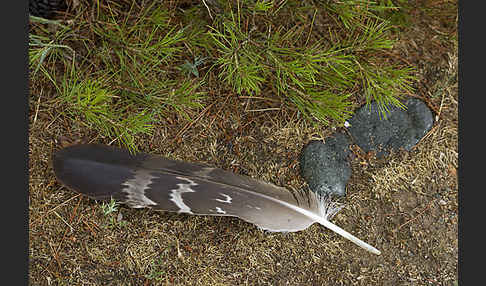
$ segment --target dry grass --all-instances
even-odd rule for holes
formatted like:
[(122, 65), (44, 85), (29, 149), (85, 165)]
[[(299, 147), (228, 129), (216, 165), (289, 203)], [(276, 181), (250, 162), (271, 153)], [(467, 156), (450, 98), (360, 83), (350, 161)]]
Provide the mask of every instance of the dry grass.
[[(440, 38), (452, 29), (436, 23), (440, 18), (434, 11), (425, 11), (407, 31), (392, 54), (417, 65), (420, 82), (416, 93), (438, 114), (438, 120), (431, 131), (411, 153), (401, 152), (381, 161), (355, 158), (353, 162), (353, 175), (347, 187), (346, 206), (332, 221), (383, 251), (381, 256), (372, 255), (318, 225), (314, 225), (305, 231), (285, 235), (261, 233), (256, 227), (235, 218), (186, 216), (120, 207), (115, 213), (105, 216), (99, 204), (69, 191), (56, 182), (50, 164), (50, 156), (64, 138), (109, 143), (106, 139), (79, 125), (73, 125), (58, 111), (57, 100), (38, 84), (33, 85), (30, 99), (29, 178), (29, 281), (31, 285), (369, 285), (453, 285), (457, 278), (458, 245), (457, 240), (458, 191), (457, 178), (458, 156), (457, 137), (457, 52), (453, 42)], [(335, 130), (310, 125), (294, 111), (281, 109), (269, 100), (242, 98), (220, 92), (204, 109), (191, 111), (190, 117), (198, 119), (190, 123), (182, 118), (172, 117), (157, 125), (152, 134), (137, 139), (143, 151), (183, 160), (202, 162), (292, 188), (302, 188), (303, 182), (299, 175), (298, 156), (303, 146), (312, 138), (325, 138)], [(249, 111), (274, 107), (271, 111)], [(120, 213), (123, 223), (115, 222)], [(434, 7), (441, 3), (428, 3)]]

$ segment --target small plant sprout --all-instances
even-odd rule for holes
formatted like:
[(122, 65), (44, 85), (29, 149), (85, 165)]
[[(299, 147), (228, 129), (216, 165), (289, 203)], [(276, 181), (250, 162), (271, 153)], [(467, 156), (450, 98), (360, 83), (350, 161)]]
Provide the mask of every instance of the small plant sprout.
[(205, 57), (201, 57), (197, 56), (194, 58), (194, 62), (192, 63), (186, 60), (184, 64), (180, 66), (180, 68), (179, 69), (188, 74), (192, 74), (197, 77), (199, 77), (199, 75), (198, 66), (203, 65), (206, 59)]
[(111, 198), (109, 203), (102, 202), (104, 203), (101, 204), (101, 208), (102, 210), (104, 215), (107, 216), (117, 211), (117, 207), (119, 204), (112, 198)]

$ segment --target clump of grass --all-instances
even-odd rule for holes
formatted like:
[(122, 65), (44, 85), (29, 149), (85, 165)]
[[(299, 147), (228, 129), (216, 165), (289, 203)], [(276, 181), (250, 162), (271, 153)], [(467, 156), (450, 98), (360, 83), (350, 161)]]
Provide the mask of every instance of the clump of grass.
[(63, 87), (62, 98), (68, 105), (68, 112), (73, 116), (80, 116), (88, 127), (98, 130), (101, 134), (114, 140), (119, 140), (132, 151), (136, 150), (135, 137), (138, 134), (151, 134), (153, 128), (152, 124), (152, 115), (149, 109), (138, 108), (132, 104), (127, 105), (125, 102), (116, 104), (116, 92), (111, 90), (99, 80), (92, 79), (88, 78), (80, 80), (71, 78), (63, 82)]
[(108, 227), (112, 228), (115, 227), (122, 227), (126, 226), (127, 222), (122, 220), (122, 216), (120, 211), (115, 219), (114, 215), (118, 210), (119, 202), (116, 202), (112, 197), (108, 203), (102, 202), (101, 206), (100, 206), (104, 216), (108, 217), (109, 219), (108, 223)]
[(162, 263), (161, 258), (157, 258), (159, 259), (154, 259), (151, 264), (151, 268), (149, 273), (145, 275), (146, 278), (151, 280), (158, 281), (158, 282), (167, 279), (167, 273), (165, 269), (163, 268), (164, 264)]
[(211, 37), (219, 55), (215, 62), (221, 71), (217, 78), (223, 81), (230, 84), (236, 92), (240, 94), (243, 92), (250, 93), (259, 93), (261, 90), (261, 85), (265, 79), (263, 75), (265, 68), (262, 63), (263, 58), (260, 54), (256, 45), (251, 44), (250, 34), (242, 30), (237, 21), (234, 14), (231, 14), (231, 20), (223, 22), (219, 28), (210, 27), (211, 31), (208, 33)]
[[(123, 91), (123, 96), (125, 100), (148, 106), (161, 115), (169, 109), (182, 114), (189, 119), (185, 112), (185, 108), (198, 108), (202, 106), (203, 93), (196, 90), (205, 84), (203, 79), (194, 80), (188, 79), (182, 70), (175, 63), (183, 57), (183, 43), (186, 39), (185, 29), (169, 25), (170, 20), (166, 9), (162, 6), (158, 6), (154, 4), (140, 11), (136, 19), (130, 19), (130, 12), (123, 18), (115, 17), (110, 9), (110, 15), (100, 15), (99, 18), (106, 19), (93, 29), (100, 38), (101, 43), (99, 60), (105, 68), (102, 72), (110, 75), (110, 82)], [(179, 73), (183, 78), (174, 79)], [(195, 62), (196, 67), (203, 62)], [(198, 70), (190, 70), (198, 75)]]
[[(119, 141), (133, 151), (136, 150), (135, 136), (141, 133), (150, 134), (152, 129), (152, 119), (150, 109), (141, 107), (133, 108), (133, 105), (122, 102), (116, 103), (117, 91), (108, 88), (109, 84), (99, 79), (87, 76), (80, 71), (76, 62), (76, 52), (67, 44), (75, 36), (72, 27), (53, 20), (48, 20), (31, 16), (32, 22), (50, 25), (54, 32), (45, 29), (45, 35), (29, 34), (29, 61), (32, 80), (39, 80), (37, 72), (42, 70), (42, 75), (52, 83), (60, 99), (68, 104), (66, 111), (72, 119), (82, 118), (81, 122), (90, 128), (97, 130), (104, 136)], [(52, 67), (60, 64), (62, 68), (61, 72)], [(58, 75), (63, 72), (62, 76)]]
[[(410, 91), (413, 78), (410, 68), (403, 68), (382, 63), (378, 64), (380, 53), (393, 47), (394, 42), (389, 32), (391, 25), (377, 14), (381, 12), (397, 8), (388, 4), (356, 0), (357, 1), (335, 2), (311, 6), (299, 6), (296, 2), (285, 6), (279, 5), (274, 1), (244, 1), (233, 10), (227, 3), (228, 15), (220, 15), (208, 32), (212, 38), (217, 54), (214, 65), (219, 72), (219, 79), (231, 86), (237, 94), (259, 95), (264, 85), (274, 85), (278, 95), (294, 104), (306, 117), (316, 119), (320, 122), (328, 123), (332, 120), (342, 124), (351, 114), (350, 96), (357, 94), (359, 86), (367, 102), (374, 100), (378, 101), (381, 107), (380, 112), (385, 116), (389, 105), (397, 105), (403, 107), (399, 100), (401, 93)], [(317, 14), (336, 20), (330, 25), (328, 38), (317, 35), (313, 30)], [(291, 25), (280, 25), (274, 21), (278, 17), (291, 19), (301, 17), (298, 11), (312, 13), (312, 17), (305, 21)]]
[(117, 211), (117, 209), (118, 203), (112, 198), (111, 197), (110, 202), (106, 203), (104, 201), (101, 205), (101, 208), (104, 215), (107, 216)]
[[(65, 65), (69, 65), (73, 63), (76, 54), (73, 48), (64, 43), (68, 41), (71, 36), (71, 28), (62, 24), (58, 21), (45, 19), (33, 16), (29, 16), (32, 23), (38, 23), (45, 24), (46, 27), (41, 26), (37, 32), (37, 34), (29, 33), (29, 65), (31, 80), (39, 80), (38, 71), (41, 71), (43, 76), (56, 86), (55, 74), (52, 74), (47, 66), (51, 66), (57, 62), (61, 62)], [(49, 32), (48, 26), (51, 30), (55, 30), (53, 32)]]
[(328, 80), (346, 86), (350, 85), (344, 75), (347, 71), (349, 62), (346, 55), (340, 55), (331, 50), (325, 51), (319, 50), (317, 45), (310, 47), (296, 47), (289, 44), (296, 37), (300, 37), (298, 29), (291, 29), (287, 31), (277, 30), (270, 36), (259, 35), (255, 32), (254, 38), (250, 32), (244, 34), (235, 17), (232, 13), (231, 20), (222, 22), (222, 32), (212, 26), (209, 34), (213, 39), (220, 56), (214, 63), (220, 70), (219, 78), (230, 85), (239, 94), (245, 93), (253, 95), (259, 94), (263, 85), (271, 81), (276, 88), (277, 95), (289, 98), (305, 116), (311, 116), (323, 122), (327, 122), (328, 117), (338, 120), (344, 121), (348, 113), (349, 104), (343, 101), (348, 95), (335, 96), (330, 92), (321, 88)]
[[(184, 72), (175, 68), (174, 62), (181, 61), (184, 54), (182, 44), (186, 37), (184, 29), (170, 24), (169, 12), (162, 6), (153, 4), (142, 9), (133, 3), (128, 13), (121, 13), (116, 3), (109, 2), (106, 7), (97, 9), (95, 20), (78, 23), (61, 23), (57, 21), (41, 19), (32, 21), (41, 24), (37, 29), (46, 30), (38, 34), (30, 33), (30, 56), (31, 76), (32, 80), (41, 80), (37, 76), (39, 69), (53, 85), (61, 100), (67, 104), (66, 113), (74, 120), (80, 120), (86, 126), (95, 130), (105, 137), (126, 147), (132, 151), (137, 150), (136, 137), (142, 134), (150, 135), (156, 123), (172, 113), (178, 113), (188, 120), (192, 120), (187, 113), (188, 109), (200, 108), (205, 94), (199, 89), (205, 84), (202, 78), (187, 78)], [(55, 34), (44, 28), (45, 24), (59, 26)], [(71, 47), (73, 43), (77, 46), (77, 54)], [(200, 60), (194, 64), (196, 68), (203, 63)], [(83, 33), (89, 32), (89, 37)]]

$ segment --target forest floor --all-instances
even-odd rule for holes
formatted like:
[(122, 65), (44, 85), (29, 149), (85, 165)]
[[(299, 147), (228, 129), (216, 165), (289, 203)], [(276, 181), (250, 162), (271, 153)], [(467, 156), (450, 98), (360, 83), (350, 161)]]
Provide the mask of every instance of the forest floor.
[[(111, 143), (82, 124), (74, 125), (59, 113), (60, 106), (52, 103), (56, 95), (40, 85), (32, 85), (29, 101), (29, 280), (31, 285), (449, 285), (457, 285), (458, 253), (458, 100), (457, 3), (449, 1), (416, 1), (416, 9), (410, 9), (412, 24), (400, 33), (400, 38), (390, 54), (417, 68), (417, 80), (414, 96), (423, 99), (433, 111), (436, 121), (433, 127), (411, 152), (399, 152), (380, 160), (357, 153), (352, 162), (352, 176), (348, 184), (344, 207), (333, 219), (334, 223), (381, 250), (381, 256), (373, 255), (317, 224), (302, 232), (285, 234), (265, 234), (254, 226), (236, 218), (192, 216), (157, 212), (146, 209), (130, 209), (120, 205), (113, 213), (105, 214), (100, 203), (69, 191), (56, 181), (51, 164), (52, 153), (61, 147), (63, 141)], [(153, 133), (136, 138), (141, 151), (187, 161), (201, 162), (280, 185), (297, 189), (305, 184), (300, 176), (298, 158), (303, 147), (312, 139), (324, 140), (337, 129), (310, 124), (292, 110), (275, 108), (267, 111), (253, 111), (263, 108), (257, 98), (239, 97), (227, 91), (192, 115), (193, 121), (171, 118), (156, 127)]]

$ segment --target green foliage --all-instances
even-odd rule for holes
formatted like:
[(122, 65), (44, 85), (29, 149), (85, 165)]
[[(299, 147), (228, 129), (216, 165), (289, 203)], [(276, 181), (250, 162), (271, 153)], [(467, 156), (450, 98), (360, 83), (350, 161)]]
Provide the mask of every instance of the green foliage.
[(370, 65), (362, 70), (363, 73), (362, 78), (364, 89), (364, 93), (367, 102), (371, 102), (372, 99), (376, 100), (379, 105), (379, 110), (381, 115), (386, 118), (389, 105), (397, 106), (402, 108), (406, 108), (399, 100), (399, 96), (393, 92), (399, 91), (412, 92), (411, 83), (414, 78), (411, 74), (412, 69), (401, 69), (390, 66), (380, 68), (372, 65)]
[[(95, 37), (90, 39), (74, 33), (76, 23), (61, 24), (56, 21), (34, 18), (33, 22), (51, 25), (38, 34), (30, 33), (29, 49), (31, 76), (35, 81), (39, 70), (52, 83), (63, 102), (67, 104), (66, 114), (73, 120), (81, 120), (82, 124), (97, 131), (103, 136), (120, 143), (132, 151), (137, 150), (136, 137), (142, 134), (152, 134), (154, 123), (173, 112), (179, 113), (187, 119), (191, 120), (187, 113), (188, 109), (200, 108), (204, 93), (198, 90), (204, 83), (203, 79), (177, 79), (173, 76), (179, 70), (171, 67), (175, 61), (179, 61), (183, 54), (182, 44), (186, 39), (185, 30), (169, 25), (170, 19), (166, 8), (154, 4), (141, 10), (139, 16), (135, 19), (128, 14), (123, 14), (113, 7), (97, 10), (96, 21), (89, 24), (90, 33)], [(82, 49), (76, 53), (71, 47), (73, 43)], [(195, 64), (197, 74), (197, 67), (204, 62), (197, 58)], [(130, 11), (134, 12), (135, 6), (131, 6)], [(83, 22), (78, 29), (84, 29)]]
[(346, 1), (329, 1), (329, 3), (324, 5), (327, 9), (333, 12), (339, 19), (346, 29), (352, 29), (358, 24), (364, 20), (373, 19), (373, 18), (381, 21), (385, 20), (378, 16), (378, 14), (382, 14), (386, 11), (390, 11), (398, 8), (392, 2), (387, 0), (378, 2), (365, 0), (348, 0)]
[[(167, 279), (167, 273), (163, 266), (164, 266), (164, 264), (161, 260), (161, 258), (157, 258), (159, 259), (154, 259), (151, 264), (151, 269), (149, 273), (145, 275), (145, 278), (156, 281), (162, 281), (163, 279)], [(163, 252), (165, 253), (168, 251), (166, 250)]]
[[(234, 8), (227, 4), (228, 13), (219, 16), (214, 25), (209, 27), (209, 34), (217, 54), (214, 58), (214, 66), (219, 72), (219, 78), (239, 94), (259, 95), (264, 85), (271, 85), (275, 87), (278, 96), (297, 107), (305, 117), (316, 119), (323, 123), (343, 123), (351, 114), (351, 96), (357, 93), (356, 86), (360, 85), (366, 101), (377, 100), (382, 107), (381, 112), (385, 117), (389, 105), (403, 106), (399, 103), (400, 93), (411, 91), (412, 69), (384, 64), (378, 65), (380, 53), (393, 47), (394, 41), (390, 33), (390, 23), (378, 15), (386, 11), (397, 9), (391, 2), (381, 4), (371, 1), (357, 1), (339, 2), (332, 1), (313, 6), (299, 6), (288, 1), (287, 6), (278, 6), (272, 1), (258, 1), (252, 5), (251, 1), (243, 1), (241, 5)], [(322, 37), (313, 32), (317, 14), (320, 22), (324, 16), (335, 19), (334, 26), (328, 30), (330, 36)], [(289, 19), (298, 18), (306, 19), (302, 13), (313, 14), (311, 19), (295, 25), (277, 25), (277, 17)]]
[[(62, 24), (58, 21), (50, 20), (33, 16), (29, 16), (32, 23), (39, 23), (51, 25), (53, 33), (46, 29), (40, 30), (38, 34), (29, 33), (29, 68), (31, 72), (31, 79), (37, 79), (37, 72), (42, 70), (42, 75), (54, 84), (56, 84), (54, 77), (45, 66), (51, 65), (57, 62), (62, 62), (65, 66), (73, 63), (76, 53), (69, 45), (63, 44), (64, 42), (68, 41), (71, 36), (71, 28)], [(71, 60), (66, 60), (71, 57)]]
[(63, 82), (62, 91), (62, 99), (68, 103), (68, 112), (74, 116), (81, 116), (89, 127), (98, 130), (101, 134), (114, 140), (119, 140), (131, 150), (136, 150), (135, 137), (138, 134), (150, 134), (153, 128), (152, 123), (152, 117), (149, 110), (145, 109), (138, 109), (134, 106), (129, 104), (115, 102), (116, 97), (115, 92), (106, 87), (101, 81), (87, 78), (83, 80), (78, 80), (75, 78), (70, 78)]
[[(83, 20), (81, 13), (74, 21), (56, 21), (30, 17), (35, 29), (29, 35), (29, 59), (31, 79), (37, 82), (45, 79), (52, 84), (67, 108), (70, 118), (98, 131), (102, 135), (135, 151), (137, 135), (150, 134), (157, 122), (176, 112), (191, 121), (190, 110), (202, 108), (207, 88), (226, 87), (237, 94), (256, 95), (272, 90), (288, 108), (296, 109), (313, 123), (341, 124), (352, 115), (353, 103), (362, 96), (368, 102), (375, 100), (381, 105), (380, 112), (385, 116), (390, 105), (402, 106), (399, 100), (401, 94), (412, 91), (413, 68), (391, 62), (386, 53), (395, 43), (394, 35), (397, 31), (393, 17), (401, 14), (403, 1), (382, 0), (378, 1), (353, 0), (345, 1), (300, 1), (243, 0), (239, 1), (207, 1), (188, 8), (176, 10), (155, 1), (141, 7), (135, 0), (122, 3), (108, 1), (103, 5), (96, 1), (88, 17)], [(206, 79), (216, 79), (208, 87)]]
[(263, 78), (264, 67), (261, 63), (262, 59), (258, 51), (258, 47), (250, 43), (250, 34), (242, 31), (236, 19), (234, 14), (231, 14), (231, 21), (227, 21), (222, 23), (219, 29), (212, 27), (208, 33), (212, 38), (218, 50), (219, 54), (214, 64), (220, 68), (221, 72), (218, 77), (225, 82), (231, 85), (236, 92), (240, 94), (244, 91), (250, 94), (261, 92), (261, 85), (265, 79)]
[(257, 0), (256, 2), (255, 0), (254, 6), (252, 10), (256, 12), (266, 12), (270, 10), (273, 6), (274, 5), (274, 1), (272, 0)]

